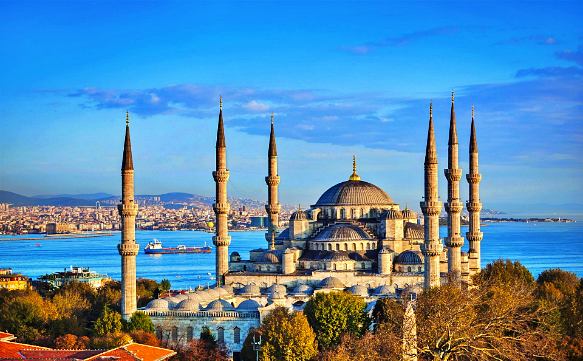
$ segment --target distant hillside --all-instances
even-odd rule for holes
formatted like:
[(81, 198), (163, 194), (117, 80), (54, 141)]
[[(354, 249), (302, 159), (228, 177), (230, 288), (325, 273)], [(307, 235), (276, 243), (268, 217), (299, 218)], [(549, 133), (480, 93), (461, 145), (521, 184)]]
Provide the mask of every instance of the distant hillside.
[(43, 199), (52, 198), (68, 198), (88, 200), (98, 200), (102, 199), (111, 198), (115, 196), (108, 193), (101, 192), (96, 193), (84, 194), (69, 194), (47, 195), (35, 195), (30, 198), (39, 198)]
[(80, 199), (65, 197), (55, 197), (45, 198), (29, 197), (25, 196), (15, 193), (7, 191), (0, 190), (0, 203), (9, 203), (18, 206), (31, 206), (35, 205), (58, 206), (87, 206), (96, 204), (94, 200)]

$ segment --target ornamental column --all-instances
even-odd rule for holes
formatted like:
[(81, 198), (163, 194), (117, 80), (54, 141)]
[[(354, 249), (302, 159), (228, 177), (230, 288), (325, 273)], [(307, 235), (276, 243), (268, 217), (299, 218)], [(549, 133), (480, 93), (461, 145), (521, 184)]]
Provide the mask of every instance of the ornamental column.
[(421, 248), (425, 259), (425, 264), (424, 287), (427, 289), (440, 285), (440, 255), (443, 249), (439, 235), (439, 216), (442, 206), (438, 196), (438, 164), (432, 112), (432, 105), (430, 105), (430, 112), (428, 133), (424, 166), (424, 201), (420, 202), (421, 209), (424, 216), (424, 243)]
[(444, 170), (445, 175), (448, 183), (448, 199), (445, 208), (448, 214), (448, 236), (445, 243), (448, 248), (448, 271), (452, 276), (454, 280), (460, 280), (461, 274), (461, 247), (463, 246), (464, 240), (461, 234), (461, 212), (463, 205), (460, 200), (459, 183), (462, 172), (458, 165), (458, 143), (455, 112), (454, 105), (454, 94), (452, 91), (451, 103), (450, 122), (448, 146), (448, 168)]
[(465, 236), (469, 242), (469, 257), (470, 275), (479, 272), (481, 268), (480, 249), (481, 240), (483, 239), (483, 234), (480, 230), (480, 213), (482, 206), (479, 194), (479, 184), (481, 180), (481, 175), (478, 166), (478, 149), (476, 133), (474, 121), (474, 109), (472, 106), (472, 115), (471, 130), (469, 150), (469, 165), (470, 169), (468, 174), (466, 174), (466, 178), (469, 184), (469, 201), (465, 202), (469, 213), (469, 229)]
[(279, 219), (280, 205), (278, 201), (278, 186), (280, 182), (280, 178), (278, 174), (277, 152), (274, 128), (274, 115), (272, 112), (271, 119), (271, 125), (270, 138), (268, 152), (268, 175), (265, 179), (268, 189), (268, 203), (265, 208), (269, 218), (268, 231), (266, 235), (266, 239), (269, 244), (269, 249), (275, 249), (275, 239), (279, 225)]
[(121, 172), (122, 178), (122, 197), (121, 204), (118, 205), (118, 211), (121, 217), (121, 241), (118, 245), (118, 251), (121, 256), (121, 288), (122, 294), (121, 309), (122, 317), (127, 321), (137, 309), (136, 280), (136, 256), (139, 250), (139, 246), (135, 240), (135, 220), (138, 210), (138, 206), (134, 199), (134, 172), (130, 138), (129, 119), (129, 113), (126, 113), (126, 124), (124, 148)]
[(228, 271), (228, 247), (230, 244), (231, 238), (228, 233), (228, 215), (230, 207), (227, 196), (227, 182), (229, 178), (229, 173), (226, 162), (226, 145), (222, 109), (222, 97), (220, 100), (220, 110), (218, 124), (216, 146), (216, 170), (212, 173), (216, 186), (216, 199), (213, 207), (216, 217), (215, 227), (216, 229), (216, 234), (213, 238), (213, 243), (216, 247), (216, 282), (217, 286), (224, 284), (224, 276)]

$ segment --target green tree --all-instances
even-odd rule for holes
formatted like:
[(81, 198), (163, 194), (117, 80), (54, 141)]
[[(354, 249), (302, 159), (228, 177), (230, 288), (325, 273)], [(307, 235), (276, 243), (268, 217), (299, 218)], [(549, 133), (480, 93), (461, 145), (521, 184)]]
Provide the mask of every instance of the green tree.
[[(306, 361), (312, 359), (317, 353), (316, 335), (309, 325), (305, 316), (300, 313), (290, 313), (286, 307), (277, 307), (268, 315), (264, 319), (260, 330), (262, 337), (262, 346), (260, 356), (261, 361), (277, 361), (281, 360), (292, 361)], [(252, 337), (243, 345), (248, 347), (242, 352), (247, 356), (253, 355), (251, 341)]]
[(133, 332), (139, 330), (141, 330), (152, 333), (154, 332), (154, 326), (152, 322), (150, 317), (146, 314), (140, 311), (136, 311), (131, 317), (125, 326), (126, 332)]
[(159, 288), (161, 291), (166, 292), (170, 290), (171, 288), (171, 284), (169, 280), (167, 279), (163, 279), (160, 283)]
[(383, 298), (377, 300), (373, 309), (372, 314), (372, 318), (375, 324), (375, 329), (377, 329), (381, 326), (390, 327), (390, 329), (397, 331), (397, 330), (401, 330), (403, 321), (404, 311), (403, 306), (399, 303), (393, 299), (387, 298)]
[(44, 300), (35, 290), (13, 291), (2, 290), (0, 293), (0, 330), (5, 330), (16, 335), (21, 342), (35, 342), (46, 336), (47, 325), (49, 321), (53, 320), (57, 317), (57, 313), (53, 305), (49, 300)]
[(117, 333), (121, 332), (123, 324), (121, 314), (106, 307), (103, 311), (99, 318), (95, 322), (94, 327), (94, 331), (95, 335), (100, 336), (104, 336), (110, 334)]
[(305, 307), (304, 312), (309, 323), (317, 335), (318, 344), (323, 348), (328, 348), (338, 344), (343, 333), (350, 333), (358, 336), (363, 335), (368, 328), (370, 321), (365, 311), (366, 304), (362, 298), (354, 295), (343, 292), (333, 292), (331, 293), (319, 293), (312, 297), (307, 303)]
[(116, 332), (109, 333), (105, 335), (92, 338), (90, 344), (92, 348), (97, 349), (109, 349), (125, 345), (132, 342), (131, 336), (125, 333), (118, 331), (114, 331)]
[(499, 259), (487, 265), (480, 273), (476, 274), (475, 279), (476, 283), (480, 283), (486, 285), (498, 285), (512, 288), (513, 287), (523, 287), (530, 288), (534, 287), (534, 279), (529, 270), (518, 261), (513, 262), (509, 260)]

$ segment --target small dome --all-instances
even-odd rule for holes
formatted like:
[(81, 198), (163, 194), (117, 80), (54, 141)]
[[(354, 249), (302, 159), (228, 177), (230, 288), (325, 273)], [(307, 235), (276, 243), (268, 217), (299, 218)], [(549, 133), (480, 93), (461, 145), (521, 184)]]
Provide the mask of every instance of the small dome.
[(274, 253), (276, 252), (267, 252), (263, 254), (261, 258), (261, 262), (276, 264), (280, 263), (278, 256)]
[(218, 289), (219, 291), (220, 296), (222, 297), (226, 295), (233, 295), (233, 287), (229, 285), (226, 285), (222, 286)]
[(275, 291), (269, 294), (268, 299), (274, 300), (277, 299), (285, 299), (286, 295), (285, 293), (281, 292), (277, 291)]
[(201, 303), (207, 303), (217, 298), (213, 298), (211, 294), (210, 294), (206, 291), (198, 291), (195, 293), (199, 299)]
[(179, 311), (190, 312), (198, 312), (199, 310), (199, 303), (194, 299), (186, 299), (182, 301), (175, 307), (175, 310)]
[(164, 299), (154, 299), (147, 304), (146, 308), (147, 310), (160, 311), (168, 310), (169, 308), (169, 303)]
[(189, 298), (188, 295), (184, 294), (180, 294), (173, 297), (179, 302), (185, 300)]
[(330, 276), (324, 279), (320, 282), (319, 287), (325, 289), (343, 289), (346, 287), (345, 286), (342, 281), (335, 277)]
[(257, 301), (249, 299), (242, 302), (238, 305), (237, 310), (238, 311), (257, 311), (260, 306), (261, 308), (261, 306)]
[(170, 297), (163, 299), (168, 302), (169, 308), (173, 308), (182, 300), (179, 300), (175, 297)]
[(235, 251), (230, 254), (230, 261), (233, 262), (239, 262), (241, 259), (241, 257), (239, 253)]
[(395, 288), (392, 286), (387, 285), (383, 285), (376, 288), (373, 293), (374, 296), (386, 296), (391, 295), (395, 293)]
[(402, 211), (402, 215), (404, 219), (417, 219), (417, 213), (410, 209), (406, 208), (406, 209)]
[(253, 297), (257, 297), (261, 295), (261, 293), (260, 289), (257, 285), (253, 284), (249, 284), (239, 289), (239, 294), (242, 296)]
[(403, 219), (403, 216), (401, 212), (397, 210), (392, 209), (388, 209), (390, 210), (385, 211), (381, 214), (381, 218), (387, 220), (394, 220)]
[(314, 239), (316, 241), (353, 241), (371, 239), (371, 237), (362, 229), (356, 225), (343, 223), (331, 225), (325, 228), (316, 235)]
[(307, 220), (307, 216), (305, 212), (301, 210), (297, 210), (291, 214), (289, 221), (302, 221)]
[(218, 300), (213, 301), (207, 306), (206, 311), (211, 311), (215, 312), (220, 311), (233, 311), (235, 310), (233, 306), (228, 302), (222, 299), (218, 299)]
[(285, 286), (283, 285), (278, 284), (274, 284), (272, 285), (266, 289), (266, 293), (269, 295), (276, 292), (284, 294), (284, 295), (287, 294), (287, 290)]
[(419, 254), (416, 252), (409, 250), (408, 250), (399, 254), (395, 262), (395, 263), (399, 264), (410, 265), (418, 265), (423, 264), (423, 262)]
[(356, 284), (358, 285), (354, 285), (346, 290), (348, 291), (348, 292), (354, 295), (360, 296), (363, 297), (369, 297), (368, 288), (362, 285)]
[(220, 293), (218, 289), (214, 288), (210, 288), (206, 290), (207, 293), (212, 300), (216, 299), (220, 297)]
[(299, 284), (301, 285), (296, 286), (291, 293), (295, 295), (309, 295), (313, 293), (313, 291), (312, 287), (309, 286), (304, 284)]

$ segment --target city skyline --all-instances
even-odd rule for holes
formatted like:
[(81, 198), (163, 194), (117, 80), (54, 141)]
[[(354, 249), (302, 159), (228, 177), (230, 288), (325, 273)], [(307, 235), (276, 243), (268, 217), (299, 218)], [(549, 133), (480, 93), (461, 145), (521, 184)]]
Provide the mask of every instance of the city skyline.
[[(460, 148), (460, 166), (466, 173), (471, 104), (476, 104), (476, 125), (482, 153), (481, 166), (485, 174), (482, 197), (488, 209), (508, 204), (559, 203), (583, 203), (582, 130), (581, 124), (583, 43), (576, 3), (509, 5), (482, 2), (470, 5), (464, 3), (399, 5), (389, 8), (381, 3), (309, 6), (305, 4), (211, 4), (162, 6), (158, 3), (125, 3), (111, 11), (113, 3), (35, 6), (4, 3), (1, 30), (4, 43), (0, 65), (10, 71), (3, 86), (8, 95), (0, 100), (4, 110), (0, 188), (28, 195), (40, 194), (105, 192), (117, 194), (125, 112), (130, 110), (137, 194), (155, 194), (178, 191), (208, 195), (213, 193), (214, 136), (219, 95), (223, 95), (231, 194), (266, 200), (267, 151), (270, 112), (274, 112), (278, 145), (282, 203), (312, 204), (327, 185), (343, 181), (351, 174), (351, 156), (356, 153), (360, 175), (398, 197), (397, 202), (417, 206), (423, 192), (422, 162), (429, 102), (433, 100), (439, 163), (440, 197), (444, 199), (450, 90), (455, 88)], [(462, 182), (462, 198), (467, 199), (467, 184)]]

